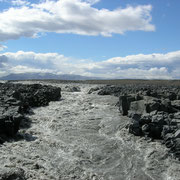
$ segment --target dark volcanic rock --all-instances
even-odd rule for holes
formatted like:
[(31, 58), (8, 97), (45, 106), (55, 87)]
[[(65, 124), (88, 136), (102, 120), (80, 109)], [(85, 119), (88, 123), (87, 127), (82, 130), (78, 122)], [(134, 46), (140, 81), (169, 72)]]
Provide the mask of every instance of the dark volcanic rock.
[(122, 93), (121, 92), (122, 87), (115, 86), (111, 85), (113, 86), (108, 85), (103, 87), (102, 87), (100, 91), (97, 93), (100, 95), (113, 95), (118, 96)]
[(50, 101), (54, 101), (59, 100), (61, 96), (60, 92), (62, 91), (60, 90), (62, 89), (51, 86), (43, 86), (39, 84), (25, 85), (15, 84), (15, 86), (16, 90), (13, 93), (17, 94), (20, 93), (16, 98), (24, 103), (28, 103), (30, 107), (36, 107), (48, 105), (48, 104)]
[(10, 116), (6, 115), (8, 116), (0, 116), (0, 134), (4, 134), (10, 137), (12, 137), (16, 134), (19, 129), (20, 123), (23, 118), (23, 116), (19, 115)]
[(136, 104), (137, 100), (139, 103), (142, 98), (142, 97), (138, 95), (140, 94), (134, 95), (129, 95), (123, 94), (125, 95), (121, 95), (119, 98), (119, 108), (120, 112), (124, 115), (128, 115), (128, 111), (132, 108), (134, 101)]
[(180, 110), (180, 100), (175, 100), (171, 102), (172, 106), (176, 109)]
[(120, 108), (119, 109), (122, 114), (123, 115), (127, 115), (128, 113), (129, 108), (130, 104), (129, 100), (128, 102), (128, 98), (125, 94), (124, 96), (120, 96), (119, 99)]
[(179, 91), (180, 93), (179, 87), (174, 87), (148, 86), (142, 85), (144, 86), (138, 85), (140, 86), (126, 86), (114, 88), (106, 86), (103, 90), (101, 90), (99, 94), (118, 94), (118, 88), (119, 90), (119, 109), (122, 115), (125, 115), (131, 118), (131, 121), (129, 125), (129, 132), (137, 136), (143, 136), (148, 137), (154, 139), (162, 139), (167, 148), (169, 148), (170, 152), (174, 154), (176, 158), (180, 159), (180, 108)]
[(24, 174), (24, 170), (22, 169), (16, 169), (12, 168), (12, 169), (8, 171), (9, 170), (2, 172), (0, 172), (0, 180), (23, 180), (27, 179)]
[(61, 90), (62, 89), (51, 86), (43, 86), (39, 84), (25, 85), (21, 84), (1, 83), (0, 84), (0, 139), (1, 143), (9, 137), (12, 137), (18, 132), (20, 124), (25, 118), (24, 115), (25, 113), (29, 113), (31, 107), (37, 107), (47, 105), (51, 101), (55, 101), (60, 99), (61, 97)]
[(88, 94), (92, 94), (92, 93), (100, 90), (102, 88), (98, 87), (94, 87), (96, 88), (91, 88), (88, 92)]
[(80, 87), (76, 86), (65, 86), (65, 91), (70, 92), (80, 92), (81, 91)]

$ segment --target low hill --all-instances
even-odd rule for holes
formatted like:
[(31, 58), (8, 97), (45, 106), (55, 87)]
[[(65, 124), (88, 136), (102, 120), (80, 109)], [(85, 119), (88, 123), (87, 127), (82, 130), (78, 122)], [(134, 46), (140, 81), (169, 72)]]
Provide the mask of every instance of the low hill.
[(50, 73), (21, 73), (17, 74), (14, 73), (10, 74), (6, 76), (0, 78), (0, 80), (21, 80), (38, 79), (49, 79), (66, 80), (87, 80), (98, 79), (100, 78), (92, 77), (88, 77), (79, 75), (65, 74), (58, 75)]

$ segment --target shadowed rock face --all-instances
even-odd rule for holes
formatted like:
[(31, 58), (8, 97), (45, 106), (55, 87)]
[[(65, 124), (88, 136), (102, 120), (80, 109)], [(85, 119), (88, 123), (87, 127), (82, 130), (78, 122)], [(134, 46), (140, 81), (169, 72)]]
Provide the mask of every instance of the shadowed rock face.
[(61, 89), (50, 86), (43, 86), (39, 84), (27, 85), (18, 84), (4, 83), (0, 83), (0, 143), (2, 143), (9, 137), (13, 137), (18, 132), (21, 121), (25, 119), (24, 115), (25, 113), (29, 113), (31, 107), (36, 107), (48, 105), (49, 102), (59, 100), (61, 96)]

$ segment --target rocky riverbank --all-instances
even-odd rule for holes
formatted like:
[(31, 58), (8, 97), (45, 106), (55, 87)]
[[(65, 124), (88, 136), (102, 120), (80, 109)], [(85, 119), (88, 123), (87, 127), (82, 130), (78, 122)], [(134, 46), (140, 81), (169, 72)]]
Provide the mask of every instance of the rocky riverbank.
[(119, 101), (118, 105), (120, 111), (123, 116), (128, 116), (131, 120), (128, 126), (129, 132), (137, 136), (145, 136), (147, 140), (161, 139), (168, 149), (170, 154), (171, 154), (176, 158), (180, 160), (180, 87), (174, 86), (142, 85), (127, 85), (123, 86), (105, 86), (99, 89), (92, 89), (88, 92), (90, 93), (97, 90), (99, 95), (114, 95), (119, 97)]
[(50, 101), (52, 101), (59, 100), (61, 96), (61, 90), (60, 88), (56, 88), (52, 86), (43, 86), (39, 84), (27, 85), (20, 84), (4, 83), (0, 83), (0, 143), (2, 143), (10, 138), (13, 138), (17, 133), (19, 129), (20, 125), (24, 124), (27, 121), (24, 115), (31, 112), (31, 108), (34, 107), (38, 107), (48, 105)]

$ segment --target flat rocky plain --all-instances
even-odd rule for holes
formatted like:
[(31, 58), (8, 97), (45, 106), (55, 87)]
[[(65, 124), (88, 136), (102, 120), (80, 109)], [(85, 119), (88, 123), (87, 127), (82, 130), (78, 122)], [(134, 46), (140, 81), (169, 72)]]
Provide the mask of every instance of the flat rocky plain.
[(104, 88), (106, 84), (122, 86), (130, 84), (133, 88), (140, 84), (152, 86), (164, 86), (178, 89), (180, 86), (180, 81), (135, 81), (131, 80), (113, 81), (86, 81), (70, 82), (53, 80), (55, 81), (46, 80), (48, 81), (21, 81), (17, 83), (26, 84), (35, 84), (49, 85), (61, 88), (61, 100), (49, 102), (49, 105), (32, 108), (29, 114), (25, 114), (27, 126), (22, 126), (14, 137), (9, 139), (0, 145), (0, 180), (55, 180), (149, 180), (180, 180), (180, 162), (173, 154), (169, 153), (169, 149), (162, 143), (162, 140), (158, 139), (147, 141), (145, 136), (135, 136), (129, 132), (128, 127), (129, 122), (131, 121), (129, 117), (122, 115), (119, 110), (119, 95), (115, 92), (108, 95), (99, 95), (100, 90)]

